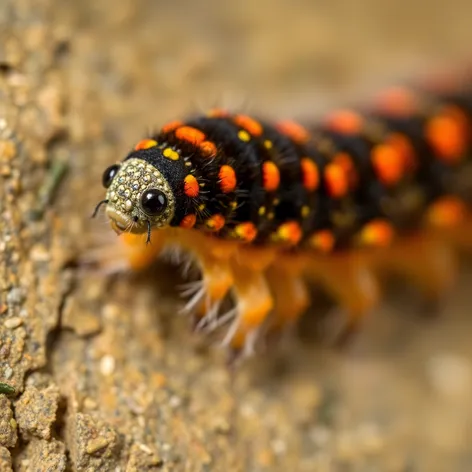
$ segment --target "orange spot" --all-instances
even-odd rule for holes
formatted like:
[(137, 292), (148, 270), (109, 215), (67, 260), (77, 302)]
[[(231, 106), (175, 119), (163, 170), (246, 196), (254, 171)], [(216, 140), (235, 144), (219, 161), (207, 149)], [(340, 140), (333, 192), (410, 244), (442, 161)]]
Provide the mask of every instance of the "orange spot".
[(350, 188), (354, 188), (357, 184), (358, 179), (357, 174), (352, 157), (348, 153), (340, 152), (333, 157), (333, 163), (338, 165), (342, 167), (348, 178)]
[(194, 198), (198, 196), (199, 192), (199, 185), (197, 179), (192, 175), (190, 174), (185, 177), (184, 182), (184, 191), (185, 195), (191, 198)]
[(220, 214), (216, 214), (212, 216), (206, 221), (206, 224), (207, 228), (213, 231), (218, 231), (222, 229), (224, 227), (225, 223), (225, 218)]
[(388, 185), (394, 185), (401, 179), (404, 173), (404, 160), (401, 154), (396, 149), (391, 146), (383, 144), (373, 147), (371, 154), (371, 160), (377, 175), (383, 184)]
[(467, 138), (467, 120), (461, 112), (452, 107), (446, 109), (440, 114), (434, 117), (427, 123), (425, 133), (428, 140), (440, 159), (448, 163), (454, 163), (458, 161), (462, 158), (466, 148)]
[(333, 233), (328, 230), (321, 230), (316, 232), (311, 236), (309, 240), (309, 244), (315, 249), (320, 251), (324, 253), (328, 253), (332, 251), (334, 247), (335, 243), (335, 239)]
[(412, 114), (416, 111), (417, 102), (416, 98), (412, 92), (401, 87), (393, 87), (382, 92), (377, 98), (375, 105), (379, 111), (392, 116), (400, 117)]
[(193, 228), (196, 222), (196, 215), (194, 214), (187, 214), (187, 215), (183, 217), (180, 223), (180, 227), (187, 229), (189, 229)]
[(348, 191), (349, 187), (348, 180), (348, 176), (342, 166), (336, 163), (332, 162), (325, 167), (324, 173), (325, 181), (328, 193), (331, 197), (338, 198), (345, 196)]
[(275, 191), (279, 187), (280, 181), (280, 173), (278, 167), (271, 161), (265, 161), (262, 166), (263, 186), (266, 191), (270, 192)]
[(220, 183), (220, 187), (223, 193), (228, 193), (233, 192), (236, 187), (237, 182), (236, 175), (234, 170), (231, 166), (227, 165), (223, 165), (220, 169), (219, 174)]
[(394, 231), (390, 223), (386, 221), (382, 220), (374, 220), (364, 226), (360, 233), (359, 237), (361, 244), (368, 246), (381, 247), (386, 247), (390, 245), (393, 239), (394, 235)]
[(390, 146), (400, 153), (403, 161), (404, 169), (410, 172), (415, 171), (417, 167), (417, 163), (413, 146), (409, 139), (405, 136), (399, 133), (391, 133), (386, 139), (386, 144)]
[(309, 139), (310, 136), (308, 131), (304, 127), (299, 124), (295, 122), (290, 120), (278, 122), (275, 126), (278, 131), (292, 139), (295, 143), (301, 144), (306, 143)]
[(289, 221), (279, 226), (277, 230), (276, 236), (276, 240), (280, 240), (294, 245), (298, 243), (302, 237), (302, 231), (299, 224), (294, 221)]
[(174, 120), (176, 121), (172, 121), (164, 125), (161, 129), (161, 130), (163, 133), (167, 133), (171, 132), (180, 127), (183, 125), (183, 122), (179, 120)]
[(157, 141), (156, 141), (152, 139), (145, 139), (140, 141), (139, 141), (135, 147), (135, 150), (142, 150), (151, 148), (157, 145), (158, 144)]
[(227, 110), (216, 108), (209, 110), (209, 112), (207, 114), (208, 117), (215, 118), (225, 118), (229, 116), (230, 116), (230, 114)]
[(186, 141), (192, 144), (197, 146), (201, 144), (205, 139), (205, 134), (199, 130), (195, 128), (187, 126), (183, 126), (176, 129), (175, 134), (176, 137), (181, 140)]
[(309, 158), (302, 158), (300, 164), (301, 164), (302, 178), (304, 188), (309, 191), (313, 191), (317, 189), (319, 185), (319, 173), (318, 168), (314, 161)]
[(203, 154), (207, 157), (212, 157), (216, 156), (217, 152), (217, 149), (214, 143), (210, 141), (203, 141), (199, 146), (202, 153)]
[(236, 115), (233, 120), (235, 124), (244, 129), (248, 132), (253, 136), (259, 136), (262, 134), (263, 130), (262, 126), (257, 121), (250, 117), (246, 115)]
[(334, 131), (345, 134), (356, 134), (362, 131), (363, 122), (363, 118), (357, 113), (351, 110), (340, 110), (335, 112), (329, 116), (326, 121), (327, 127)]
[(250, 222), (246, 222), (240, 224), (235, 227), (234, 231), (237, 236), (241, 239), (247, 242), (251, 242), (254, 240), (257, 235), (257, 230), (254, 224)]
[(441, 227), (450, 227), (455, 226), (462, 222), (465, 218), (467, 213), (465, 205), (456, 197), (444, 197), (432, 204), (427, 213), (427, 220), (432, 226)]

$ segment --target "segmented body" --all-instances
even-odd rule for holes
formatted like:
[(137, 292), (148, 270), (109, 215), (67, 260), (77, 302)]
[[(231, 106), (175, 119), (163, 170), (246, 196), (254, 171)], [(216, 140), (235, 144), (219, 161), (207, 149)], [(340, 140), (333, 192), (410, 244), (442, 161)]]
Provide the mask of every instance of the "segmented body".
[[(472, 199), (472, 181), (463, 178), (464, 171), (470, 176), (471, 158), (470, 124), (472, 119), (472, 92), (441, 97), (424, 97), (410, 95), (407, 91), (398, 91), (382, 109), (361, 115), (351, 111), (342, 111), (328, 118), (326, 123), (312, 129), (288, 121), (273, 125), (242, 115), (231, 115), (221, 111), (213, 111), (210, 115), (168, 125), (157, 135), (139, 144), (127, 158), (139, 157), (159, 168), (168, 168), (177, 202), (175, 214), (169, 225), (213, 231), (218, 238), (245, 240), (253, 244), (262, 245), (278, 242), (304, 248), (327, 249), (327, 245), (344, 246), (350, 243), (388, 243), (392, 232), (417, 226), (429, 205), (446, 195), (455, 195), (465, 202)], [(377, 241), (371, 241), (369, 223), (381, 221)]]
[[(214, 110), (207, 115), (167, 124), (158, 134), (139, 142), (123, 163), (121, 170), (131, 177), (117, 175), (111, 184), (106, 200), (112, 220), (131, 221), (131, 213), (137, 226), (126, 223), (134, 233), (144, 232), (146, 222), (148, 235), (154, 227), (164, 227), (151, 233), (153, 238), (159, 233), (163, 244), (180, 243), (200, 260), (204, 281), (213, 263), (226, 268), (217, 276), (208, 276), (207, 285), (229, 277), (220, 292), (211, 295), (206, 307), (221, 300), (237, 282), (241, 266), (246, 278), (266, 273), (263, 285), (268, 285), (265, 313), (244, 330), (234, 345), (244, 344), (252, 328), (258, 328), (275, 305), (281, 318), (295, 319), (307, 303), (305, 289), (300, 297), (296, 287), (286, 288), (302, 277), (315, 274), (329, 284), (344, 273), (347, 292), (339, 291), (349, 311), (357, 313), (369, 307), (377, 295), (362, 293), (359, 271), (375, 271), (378, 264), (368, 255), (363, 262), (356, 258), (354, 275), (349, 276), (349, 262), (338, 263), (341, 253), (346, 261), (358, 250), (390, 247), (375, 261), (388, 259), (387, 252), (395, 259), (398, 250), (406, 251), (405, 240), (417, 254), (417, 246), (411, 244), (416, 234), (465, 226), (472, 201), (472, 81), (434, 91), (391, 89), (363, 111), (342, 110), (311, 127), (288, 121), (272, 124), (246, 115)], [(147, 173), (158, 170), (154, 177), (165, 181), (166, 214), (158, 220), (147, 219), (139, 203)], [(244, 256), (262, 260), (264, 251), (269, 253), (268, 262), (253, 267), (230, 255), (241, 248), (250, 249)], [(210, 255), (209, 246), (220, 247), (225, 256)], [(283, 315), (282, 305), (288, 310), (293, 306), (297, 316)], [(419, 272), (408, 264), (400, 264), (405, 272)], [(439, 282), (422, 284), (428, 289), (446, 282)], [(396, 265), (396, 261), (388, 260), (387, 265)], [(421, 274), (414, 274), (422, 285)], [(428, 246), (424, 238), (419, 246)]]

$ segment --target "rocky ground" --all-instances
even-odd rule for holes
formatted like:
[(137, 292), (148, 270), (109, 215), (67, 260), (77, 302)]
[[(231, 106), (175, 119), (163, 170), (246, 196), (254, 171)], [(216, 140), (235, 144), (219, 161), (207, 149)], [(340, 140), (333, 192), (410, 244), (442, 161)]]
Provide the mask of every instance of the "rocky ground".
[(108, 0), (69, 2), (58, 0), (0, 0), (0, 422), (0, 471), (269, 471), (416, 472), (471, 471), (472, 449), (471, 276), (466, 269), (438, 319), (421, 318), (416, 297), (404, 286), (393, 292), (350, 349), (339, 354), (306, 335), (293, 341), (286, 350), (265, 353), (234, 372), (227, 368), (221, 352), (212, 350), (188, 331), (188, 321), (176, 315), (180, 301), (175, 292), (176, 274), (164, 265), (145, 275), (110, 277), (82, 268), (77, 261), (98, 246), (101, 255), (111, 235), (103, 220), (92, 224), (88, 218), (95, 203), (102, 198), (101, 175), (103, 168), (121, 157), (147, 128), (211, 105), (243, 106), (281, 116), (310, 116), (348, 96), (359, 96), (411, 70), (422, 71), (436, 61), (459, 59), (471, 48), (470, 1), (428, 2), (263, 0), (255, 2)]

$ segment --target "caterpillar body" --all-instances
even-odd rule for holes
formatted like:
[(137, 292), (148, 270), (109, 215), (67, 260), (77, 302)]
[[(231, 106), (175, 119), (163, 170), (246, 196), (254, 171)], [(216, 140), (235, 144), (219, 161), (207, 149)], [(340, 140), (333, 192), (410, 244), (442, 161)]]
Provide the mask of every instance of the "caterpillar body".
[[(105, 203), (107, 216), (127, 247), (131, 267), (140, 268), (153, 261), (166, 246), (177, 246), (191, 254), (201, 271), (201, 281), (190, 288), (188, 308), (193, 309), (201, 327), (227, 326), (223, 343), (240, 352), (250, 353), (262, 328), (272, 331), (294, 323), (310, 304), (306, 283), (314, 280), (333, 293), (347, 313), (345, 334), (355, 330), (364, 316), (379, 300), (378, 276), (384, 271), (396, 271), (406, 276), (430, 297), (443, 293), (454, 280), (455, 249), (472, 246), (472, 80), (432, 87), (392, 88), (375, 99), (367, 109), (337, 111), (309, 127), (289, 120), (271, 123), (248, 116), (217, 109), (205, 115), (166, 124), (159, 133), (140, 141), (121, 163), (110, 166), (103, 174), (103, 184), (107, 189)], [(233, 308), (221, 314), (222, 301), (232, 296)]]

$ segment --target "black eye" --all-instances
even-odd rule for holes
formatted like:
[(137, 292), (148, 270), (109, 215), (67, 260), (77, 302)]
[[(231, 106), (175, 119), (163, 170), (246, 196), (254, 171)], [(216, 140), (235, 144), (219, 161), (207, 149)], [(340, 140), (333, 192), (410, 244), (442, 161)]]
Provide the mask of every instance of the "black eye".
[(142, 195), (141, 200), (141, 206), (145, 213), (151, 216), (157, 216), (163, 213), (167, 206), (167, 198), (165, 194), (161, 191), (157, 189), (150, 189), (145, 191)]
[(111, 185), (112, 181), (116, 175), (120, 167), (120, 166), (116, 164), (107, 168), (104, 172), (102, 178), (102, 183), (105, 188), (107, 188)]

